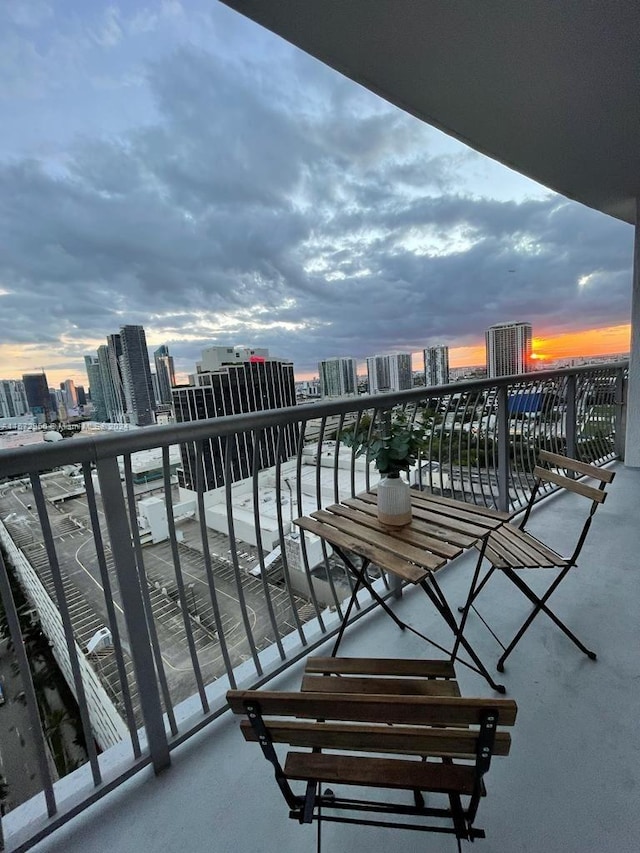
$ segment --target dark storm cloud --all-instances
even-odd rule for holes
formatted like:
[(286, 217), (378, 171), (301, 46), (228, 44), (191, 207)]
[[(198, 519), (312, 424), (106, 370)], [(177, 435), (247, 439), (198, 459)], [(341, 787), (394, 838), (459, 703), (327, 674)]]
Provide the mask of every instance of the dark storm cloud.
[(630, 294), (631, 228), (555, 196), (501, 202), (481, 197), (465, 181), (465, 167), (478, 156), (460, 148), (456, 153), (435, 153), (434, 132), (308, 59), (292, 54), (276, 68), (259, 56), (246, 63), (185, 47), (148, 67), (148, 83), (159, 119), (118, 137), (81, 141), (62, 167), (33, 160), (0, 164), (0, 293), (0, 341), (7, 343), (72, 341), (60, 349), (66, 356), (82, 352), (83, 339), (101, 338), (127, 321), (161, 330), (184, 372), (192, 369), (202, 347), (211, 343), (253, 343), (293, 359), (298, 370), (313, 369), (318, 359), (343, 353), (359, 357), (393, 348), (417, 349), (434, 340), (452, 345), (479, 342), (487, 326), (502, 320), (528, 320), (550, 332), (628, 322)]

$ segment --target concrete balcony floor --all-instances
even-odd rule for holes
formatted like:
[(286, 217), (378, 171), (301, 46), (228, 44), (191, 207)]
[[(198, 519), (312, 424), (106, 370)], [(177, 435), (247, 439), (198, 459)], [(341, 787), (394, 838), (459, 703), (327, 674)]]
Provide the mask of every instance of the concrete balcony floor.
[[(599, 655), (596, 663), (588, 659), (543, 615), (539, 616), (508, 662), (502, 679), (520, 707), (510, 757), (495, 759), (487, 778), (488, 797), (481, 802), (477, 823), (488, 835), (472, 848), (487, 853), (637, 851), (640, 834), (639, 784), (640, 750), (637, 722), (640, 699), (640, 574), (637, 567), (640, 554), (640, 471), (619, 466), (606, 503), (598, 510), (578, 568), (572, 571), (552, 598), (553, 606), (575, 632)], [(149, 771), (142, 772), (33, 849), (61, 853), (149, 853), (253, 851), (296, 853), (315, 850), (315, 828), (291, 822), (269, 767), (256, 745), (245, 743), (238, 730), (238, 719), (226, 714), (173, 753), (172, 767), (157, 778)], [(390, 848), (399, 853), (457, 850), (454, 837), (377, 828), (324, 824), (323, 850), (357, 853)], [(340, 654), (389, 657), (435, 656), (417, 636), (399, 630), (384, 614), (375, 613), (362, 620), (346, 634)], [(566, 554), (573, 546), (575, 530), (588, 506), (582, 497), (564, 495), (546, 500), (533, 515), (531, 528)], [(528, 603), (504, 577), (494, 578), (479, 601), (480, 610), (501, 637), (509, 639), (528, 613)], [(423, 593), (415, 589), (394, 605), (402, 619), (446, 639)], [(439, 575), (451, 604), (463, 598), (474, 558), (468, 554)], [(492, 670), (500, 648), (473, 613), (466, 633)], [(464, 695), (495, 695), (480, 677), (458, 664), (459, 680)], [(299, 684), (301, 666), (295, 666), (274, 685), (295, 688)], [(536, 584), (549, 581), (543, 570), (535, 575)]]

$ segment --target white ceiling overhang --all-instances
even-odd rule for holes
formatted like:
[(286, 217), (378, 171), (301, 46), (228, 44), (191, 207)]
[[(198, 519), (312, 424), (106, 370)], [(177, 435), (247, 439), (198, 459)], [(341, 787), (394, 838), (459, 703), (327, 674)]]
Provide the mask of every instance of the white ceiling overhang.
[(553, 190), (624, 221), (635, 223), (636, 198), (640, 197), (640, 0), (381, 0), (221, 0), (223, 2), (406, 111)]

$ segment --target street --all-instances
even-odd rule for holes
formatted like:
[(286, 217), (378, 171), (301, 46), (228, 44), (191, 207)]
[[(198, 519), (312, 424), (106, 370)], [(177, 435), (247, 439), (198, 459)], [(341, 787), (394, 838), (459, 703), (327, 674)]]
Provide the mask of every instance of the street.
[(38, 793), (42, 788), (37, 769), (37, 756), (35, 746), (28, 727), (26, 707), (15, 698), (23, 691), (22, 679), (12, 672), (11, 662), (15, 660), (13, 653), (7, 650), (7, 640), (0, 640), (0, 678), (3, 684), (6, 703), (0, 706), (0, 771), (8, 788), (7, 798), (2, 804), (3, 811), (7, 811)]

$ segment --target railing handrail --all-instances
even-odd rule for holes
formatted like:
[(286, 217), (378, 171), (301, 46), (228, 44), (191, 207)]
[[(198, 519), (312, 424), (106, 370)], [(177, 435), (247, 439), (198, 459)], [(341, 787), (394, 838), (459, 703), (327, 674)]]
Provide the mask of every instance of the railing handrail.
[(80, 437), (54, 444), (34, 445), (12, 449), (10, 453), (0, 452), (0, 478), (21, 475), (34, 471), (48, 470), (65, 465), (91, 462), (153, 448), (159, 448), (177, 444), (227, 436), (252, 430), (284, 425), (335, 415), (358, 412), (381, 406), (386, 407), (409, 403), (429, 397), (439, 397), (487, 388), (499, 388), (528, 381), (536, 381), (599, 371), (613, 370), (622, 371), (628, 367), (628, 360), (521, 374), (489, 379), (466, 380), (437, 386), (421, 386), (405, 391), (340, 398), (323, 403), (304, 404), (291, 407), (218, 417), (204, 420), (147, 427), (125, 433)]

